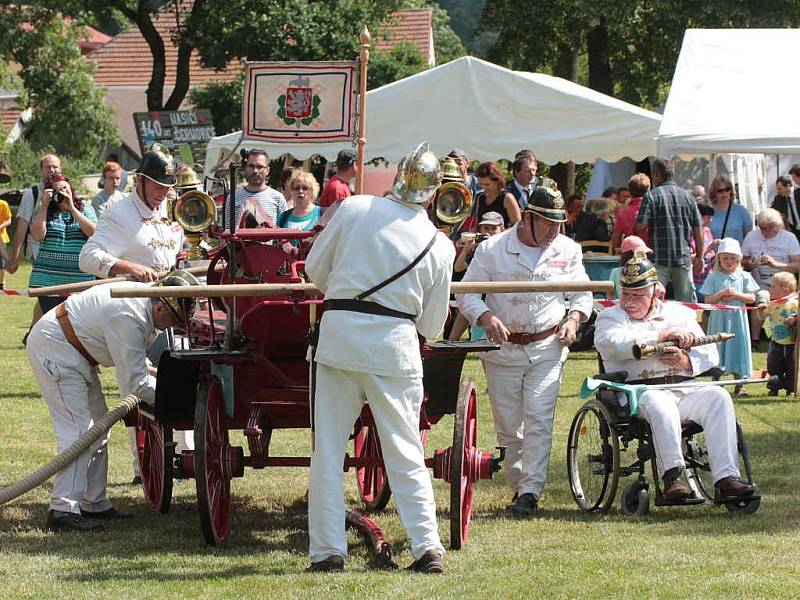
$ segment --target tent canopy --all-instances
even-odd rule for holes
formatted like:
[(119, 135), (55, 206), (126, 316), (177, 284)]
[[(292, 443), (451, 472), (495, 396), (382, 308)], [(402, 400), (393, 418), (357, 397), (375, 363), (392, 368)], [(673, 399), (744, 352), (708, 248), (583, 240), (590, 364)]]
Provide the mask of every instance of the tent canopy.
[(792, 75), (791, 63), (800, 53), (800, 29), (688, 29), (685, 34), (658, 136), (658, 154), (663, 157), (683, 154), (736, 153), (800, 154), (800, 126), (795, 119), (800, 91), (800, 81)]
[[(443, 155), (455, 147), (465, 148), (472, 158), (484, 161), (512, 156), (523, 147), (533, 150), (539, 159), (550, 164), (561, 161), (589, 162), (601, 158), (611, 161), (624, 157), (639, 159), (655, 154), (655, 139), (661, 117), (657, 114), (626, 103), (566, 80), (542, 74), (512, 71), (473, 57), (464, 57), (367, 92), (366, 158), (382, 157), (394, 163), (423, 140), (428, 140), (436, 154)], [(273, 157), (288, 152), (301, 159), (318, 153), (331, 161), (344, 143), (272, 143), (243, 141), (244, 147), (265, 149)], [(208, 169), (217, 162), (221, 148), (232, 149), (240, 139), (241, 132), (213, 138), (208, 144), (206, 164)]]

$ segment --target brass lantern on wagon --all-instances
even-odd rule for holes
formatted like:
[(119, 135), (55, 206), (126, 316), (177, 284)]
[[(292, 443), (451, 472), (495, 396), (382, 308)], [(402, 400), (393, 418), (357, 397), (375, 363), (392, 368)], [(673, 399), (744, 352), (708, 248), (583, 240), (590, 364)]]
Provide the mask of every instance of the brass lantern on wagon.
[(212, 197), (199, 189), (202, 184), (193, 169), (186, 169), (178, 174), (176, 186), (180, 195), (176, 201), (173, 210), (175, 219), (183, 229), (190, 246), (187, 256), (187, 261), (202, 260), (209, 258), (206, 252), (200, 245), (203, 233), (216, 219), (216, 205)]

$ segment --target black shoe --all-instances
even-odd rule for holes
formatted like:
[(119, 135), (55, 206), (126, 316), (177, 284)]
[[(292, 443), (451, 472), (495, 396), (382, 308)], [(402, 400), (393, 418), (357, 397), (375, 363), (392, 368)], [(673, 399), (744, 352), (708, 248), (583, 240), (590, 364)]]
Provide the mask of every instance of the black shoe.
[(310, 563), (312, 564), (304, 571), (308, 573), (319, 572), (328, 572), (326, 573), (340, 572), (344, 572), (344, 557), (337, 555), (332, 555), (320, 561)]
[(119, 520), (130, 519), (132, 515), (119, 512), (113, 507), (104, 511), (94, 512), (81, 509), (81, 515), (86, 518), (92, 519), (111, 520)]
[(770, 390), (769, 388), (768, 396), (777, 397), (779, 393), (779, 390), (777, 389), (771, 388)]
[(443, 564), (443, 555), (441, 551), (437, 549), (432, 549), (427, 551), (418, 559), (413, 562), (407, 569), (413, 572), (424, 574), (440, 574), (444, 573)]
[(86, 520), (79, 514), (60, 511), (50, 509), (48, 513), (46, 524), (46, 529), (56, 532), (103, 532), (104, 528), (102, 524)]
[(132, 480), (131, 479), (130, 485), (134, 485), (134, 486), (143, 484), (142, 483), (142, 479), (140, 475), (135, 475)]
[(524, 517), (533, 516), (538, 509), (538, 499), (531, 493), (522, 493), (511, 506), (510, 510), (512, 514), (517, 517)]

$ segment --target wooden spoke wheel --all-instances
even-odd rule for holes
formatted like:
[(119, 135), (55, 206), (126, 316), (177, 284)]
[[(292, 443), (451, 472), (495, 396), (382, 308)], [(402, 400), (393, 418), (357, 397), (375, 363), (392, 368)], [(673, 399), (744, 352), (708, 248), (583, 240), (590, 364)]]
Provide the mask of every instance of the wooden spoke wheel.
[(201, 381), (199, 386), (194, 419), (195, 453), (194, 451), (196, 489), (201, 526), (205, 540), (210, 545), (223, 545), (228, 538), (230, 527), (230, 483), (231, 475), (229, 461), (230, 449), (224, 398), (222, 384), (217, 377)]
[(358, 490), (367, 511), (371, 512), (383, 509), (388, 503), (391, 497), (391, 491), (385, 467), (382, 463), (382, 455), (380, 439), (375, 424), (373, 422), (364, 426), (354, 439), (354, 454), (356, 458), (373, 460), (381, 459), (381, 465), (369, 465), (356, 468), (356, 477)]
[(453, 442), (450, 457), (450, 547), (457, 550), (462, 548), (468, 537), (473, 501), (474, 484), (477, 477), (478, 460), (477, 439), (477, 408), (475, 382), (471, 379), (464, 379), (461, 383), (455, 412)]
[(172, 436), (172, 429), (164, 426), (146, 417), (139, 414), (136, 426), (137, 451), (144, 494), (146, 502), (149, 508), (164, 514), (169, 512), (172, 498), (174, 447)]

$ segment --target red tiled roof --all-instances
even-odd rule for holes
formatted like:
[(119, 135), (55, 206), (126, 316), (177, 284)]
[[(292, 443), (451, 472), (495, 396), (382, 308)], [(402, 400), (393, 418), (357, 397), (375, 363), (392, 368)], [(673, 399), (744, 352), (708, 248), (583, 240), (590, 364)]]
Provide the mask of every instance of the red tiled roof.
[[(148, 86), (152, 72), (152, 57), (149, 47), (137, 27), (133, 26), (120, 33), (87, 57), (98, 65), (93, 79), (96, 84), (105, 86), (140, 85)], [(172, 42), (172, 32), (176, 23), (174, 3), (169, 3), (153, 15), (153, 24), (165, 43), (166, 72), (165, 77), (165, 86), (174, 86), (178, 49)], [(238, 77), (237, 69), (234, 65), (223, 72), (201, 67), (197, 53), (193, 52), (190, 69), (190, 80), (192, 85), (198, 85), (208, 80), (219, 81), (229, 81)], [(182, 0), (181, 5), (181, 13), (189, 12), (191, 5), (191, 0)]]
[(0, 109), (0, 120), (7, 133), (11, 130), (16, 123), (22, 111), (20, 108), (15, 107), (13, 108), (6, 108)]
[(113, 38), (91, 27), (87, 27), (87, 37), (79, 42), (82, 54), (86, 55), (104, 45)]
[(432, 52), (431, 44), (432, 40), (432, 11), (429, 7), (422, 9), (404, 9), (392, 13), (373, 39), (375, 49), (383, 51), (391, 51), (401, 40), (406, 40), (412, 43), (420, 52), (427, 61)]

